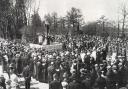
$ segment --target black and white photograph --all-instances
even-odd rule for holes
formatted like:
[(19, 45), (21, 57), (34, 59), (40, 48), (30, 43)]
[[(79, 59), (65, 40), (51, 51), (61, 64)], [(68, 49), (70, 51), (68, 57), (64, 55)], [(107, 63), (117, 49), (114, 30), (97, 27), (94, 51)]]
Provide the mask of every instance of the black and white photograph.
[(0, 89), (128, 89), (128, 0), (0, 0)]

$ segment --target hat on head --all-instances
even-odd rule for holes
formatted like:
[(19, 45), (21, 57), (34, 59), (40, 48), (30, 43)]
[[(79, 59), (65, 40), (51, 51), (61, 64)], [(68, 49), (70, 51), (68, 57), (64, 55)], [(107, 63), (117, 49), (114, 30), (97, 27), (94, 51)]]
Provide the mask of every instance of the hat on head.
[(88, 52), (87, 51), (87, 55), (90, 55), (92, 53)]
[(72, 78), (73, 80), (77, 80), (77, 75), (75, 73)]
[(98, 64), (95, 64), (95, 67), (98, 67)]
[(55, 62), (51, 62), (51, 65), (55, 64), (53, 63)]
[(69, 55), (69, 51), (68, 50), (65, 54), (65, 55)]
[(11, 63), (9, 66), (9, 68), (14, 68), (13, 64)]
[(103, 66), (103, 64), (100, 64), (100, 66)]
[(112, 66), (113, 69), (117, 69), (117, 66), (115, 65)]
[(121, 66), (123, 64), (121, 62), (117, 65)]
[(49, 58), (52, 59), (54, 57), (51, 55), (49, 55)]
[(81, 70), (80, 68), (80, 73), (85, 74), (88, 72), (87, 69), (82, 68)]

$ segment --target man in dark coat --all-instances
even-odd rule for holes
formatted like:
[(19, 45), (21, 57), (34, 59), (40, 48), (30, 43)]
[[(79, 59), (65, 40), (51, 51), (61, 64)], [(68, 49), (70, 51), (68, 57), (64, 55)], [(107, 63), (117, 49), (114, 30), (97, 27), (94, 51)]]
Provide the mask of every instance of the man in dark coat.
[(97, 79), (96, 79), (94, 87), (100, 89), (104, 89), (106, 86), (106, 82), (105, 77), (104, 79), (101, 75), (101, 71), (100, 71), (97, 73), (98, 77)]
[(82, 82), (84, 89), (92, 89), (91, 86), (91, 80), (90, 76), (84, 76), (87, 77), (83, 79)]
[(6, 67), (7, 63), (5, 57), (4, 58), (5, 54), (3, 54), (2, 57), (2, 63), (1, 61), (2, 65), (3, 72), (6, 71)]
[(46, 82), (47, 80), (47, 64), (48, 66), (47, 62), (43, 62), (42, 65), (42, 75), (43, 73), (42, 78), (42, 82)]
[(115, 89), (116, 88), (116, 84), (114, 83), (116, 83), (115, 80), (116, 78), (114, 77), (116, 77), (113, 72), (112, 68), (108, 68), (106, 75), (107, 76), (106, 81), (107, 85), (107, 89)]
[(83, 85), (82, 84), (78, 82), (77, 77), (74, 77), (72, 82), (69, 83), (68, 88), (69, 89), (84, 89)]
[(102, 63), (101, 62), (100, 58), (101, 60), (101, 54), (99, 49), (96, 54), (96, 63), (98, 64)]
[(91, 58), (89, 53), (87, 53), (87, 56), (86, 54), (84, 61), (85, 59), (84, 64), (85, 62), (85, 66), (89, 71), (90, 67), (90, 58)]
[(48, 68), (48, 82), (50, 83), (53, 79), (53, 75), (55, 72), (54, 62), (51, 62), (51, 64)]
[(41, 62), (38, 60), (36, 64), (37, 66), (37, 72), (36, 76), (37, 74), (36, 79), (39, 81), (41, 81), (41, 78), (42, 66)]
[(53, 77), (53, 81), (51, 81), (51, 83), (49, 85), (49, 89), (62, 89), (62, 87), (60, 81), (58, 81), (58, 77), (57, 74), (54, 74)]
[(28, 62), (27, 65), (23, 70), (23, 76), (25, 79), (25, 89), (30, 89), (30, 85), (31, 77), (31, 70), (29, 64), (28, 66)]
[(16, 65), (16, 73), (18, 74), (22, 73), (22, 62), (20, 56), (20, 54), (17, 54), (15, 59)]
[(1, 75), (0, 78), (0, 86), (4, 89), (6, 89), (5, 79), (3, 75)]

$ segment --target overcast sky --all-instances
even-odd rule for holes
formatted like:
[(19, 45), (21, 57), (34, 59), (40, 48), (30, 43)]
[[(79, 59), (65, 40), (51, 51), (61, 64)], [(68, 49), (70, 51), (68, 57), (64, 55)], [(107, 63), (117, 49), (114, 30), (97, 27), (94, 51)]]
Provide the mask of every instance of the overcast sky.
[[(120, 9), (122, 4), (123, 5), (124, 1), (125, 3), (128, 7), (128, 0), (42, 0), (36, 0), (36, 5), (38, 6), (39, 5), (39, 15), (40, 13), (41, 18), (43, 18), (45, 14), (55, 12), (57, 12), (59, 16), (65, 16), (67, 11), (72, 7), (75, 7), (81, 9), (81, 11), (83, 15), (85, 22), (95, 21), (96, 20), (102, 16), (100, 15), (104, 15), (111, 20), (116, 20), (118, 16), (119, 11), (119, 7)], [(40, 6), (39, 3), (39, 1), (40, 1)]]

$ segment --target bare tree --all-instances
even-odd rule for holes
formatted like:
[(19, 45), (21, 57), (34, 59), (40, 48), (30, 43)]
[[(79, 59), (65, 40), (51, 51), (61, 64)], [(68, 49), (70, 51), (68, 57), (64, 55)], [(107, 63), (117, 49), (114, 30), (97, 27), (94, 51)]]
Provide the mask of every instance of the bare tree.
[(34, 3), (34, 0), (25, 0), (25, 7), (27, 20), (27, 25), (30, 25), (31, 20), (31, 16), (32, 12), (34, 12), (32, 8), (32, 4)]
[(58, 24), (58, 16), (56, 12), (53, 12), (52, 15), (53, 21), (53, 25), (54, 31), (57, 30)]
[[(79, 28), (78, 27), (82, 24), (83, 21), (82, 14), (81, 12), (80, 9), (77, 9), (78, 8), (72, 7), (71, 10), (67, 12), (66, 18), (67, 17), (67, 22), (68, 22), (68, 25), (69, 27), (72, 27), (73, 31), (76, 31), (75, 29), (79, 30)], [(71, 30), (71, 29), (70, 29)], [(72, 32), (72, 31), (71, 32)]]
[(51, 27), (53, 23), (53, 19), (51, 14), (49, 13), (45, 15), (44, 18), (45, 20), (49, 25)]
[(126, 36), (125, 35), (124, 31), (125, 33), (125, 29), (127, 24), (128, 15), (128, 11), (127, 8), (125, 4), (123, 4), (121, 8), (121, 14), (120, 12), (121, 17), (121, 20), (120, 21), (122, 25), (122, 37)]
[(105, 26), (107, 22), (107, 19), (103, 14), (98, 21), (99, 25), (100, 23), (102, 27), (102, 34), (104, 37), (106, 33), (108, 36), (108, 34), (105, 29)]
[(65, 17), (61, 17), (60, 16), (59, 21), (58, 23), (60, 28), (59, 29), (59, 33), (61, 33), (62, 34), (65, 29), (66, 32), (66, 18)]
[(51, 13), (48, 13), (48, 14), (44, 16), (45, 21), (49, 24), (50, 30), (49, 28), (50, 32), (50, 33), (54, 33), (57, 34), (58, 32), (57, 33), (59, 22), (59, 18), (57, 13), (55, 12)]

